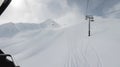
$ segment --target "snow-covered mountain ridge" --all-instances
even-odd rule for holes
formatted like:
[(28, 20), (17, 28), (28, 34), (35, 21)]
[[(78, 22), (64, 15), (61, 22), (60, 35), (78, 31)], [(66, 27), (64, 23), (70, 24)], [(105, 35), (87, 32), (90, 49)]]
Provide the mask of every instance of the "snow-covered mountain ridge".
[(49, 19), (50, 20), (47, 20), (41, 23), (14, 23), (10, 22), (2, 25), (0, 25), (0, 37), (11, 37), (20, 32), (25, 31), (23, 32), (27, 31), (40, 30), (49, 29), (58, 28), (61, 26), (59, 24), (54, 21)]

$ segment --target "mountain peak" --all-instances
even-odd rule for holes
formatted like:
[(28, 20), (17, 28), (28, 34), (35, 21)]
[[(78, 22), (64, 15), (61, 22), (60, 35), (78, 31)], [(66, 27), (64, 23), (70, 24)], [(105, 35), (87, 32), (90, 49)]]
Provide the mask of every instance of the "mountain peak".
[(14, 35), (19, 32), (14, 23), (10, 22), (2, 25), (0, 25), (0, 37), (10, 37)]
[(40, 27), (47, 28), (57, 28), (61, 26), (56, 22), (53, 20), (49, 19), (40, 24), (42, 26)]

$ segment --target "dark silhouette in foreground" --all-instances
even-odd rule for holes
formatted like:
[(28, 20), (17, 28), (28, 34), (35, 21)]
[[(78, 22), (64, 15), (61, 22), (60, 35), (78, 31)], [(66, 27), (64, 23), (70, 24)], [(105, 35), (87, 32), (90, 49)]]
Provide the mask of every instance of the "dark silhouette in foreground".
[[(5, 54), (1, 49), (0, 52), (0, 67), (18, 67), (20, 66), (15, 66), (12, 56), (8, 54)], [(8, 60), (7, 57), (10, 57), (11, 59), (12, 60)]]

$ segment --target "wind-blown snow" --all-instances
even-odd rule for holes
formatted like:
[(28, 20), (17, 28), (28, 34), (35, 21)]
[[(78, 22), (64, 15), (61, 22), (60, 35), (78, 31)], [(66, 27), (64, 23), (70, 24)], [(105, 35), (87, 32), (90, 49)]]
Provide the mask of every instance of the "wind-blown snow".
[[(93, 23), (92, 24), (92, 36), (90, 37), (87, 36), (87, 23), (86, 21), (82, 21), (78, 23), (62, 28), (61, 27), (59, 24), (54, 21), (50, 20), (48, 20), (43, 23), (39, 24), (20, 23), (16, 24), (9, 23), (0, 26), (0, 32), (2, 32), (8, 34), (3, 36), (6, 36), (4, 37), (0, 37), (0, 48), (4, 50), (5, 52), (13, 55), (17, 63), (22, 67), (36, 67), (34, 66), (41, 67), (118, 67), (120, 66), (119, 61), (120, 63), (120, 57), (119, 59), (120, 53), (118, 52), (119, 50), (119, 38), (120, 40), (119, 33), (120, 35), (119, 29), (119, 25), (120, 25), (119, 21), (115, 21), (111, 22), (108, 20), (96, 21)], [(7, 35), (10, 33), (12, 37), (7, 37)], [(6, 29), (10, 29), (11, 32), (7, 31), (6, 30)], [(97, 18), (97, 20), (102, 20), (99, 18)], [(6, 31), (1, 31), (1, 30), (5, 30)], [(4, 34), (0, 33), (2, 35)], [(16, 32), (17, 29), (17, 34)]]

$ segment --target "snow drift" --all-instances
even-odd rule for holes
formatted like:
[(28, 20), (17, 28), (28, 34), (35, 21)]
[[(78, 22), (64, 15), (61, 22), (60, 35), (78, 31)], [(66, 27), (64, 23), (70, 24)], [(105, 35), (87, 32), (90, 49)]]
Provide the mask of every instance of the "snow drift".
[[(90, 37), (87, 36), (87, 22), (85, 21), (83, 21), (79, 23), (77, 23), (68, 27), (62, 28), (61, 27), (59, 24), (52, 20), (48, 20), (43, 23), (38, 24), (30, 23), (16, 23), (18, 24), (10, 23), (4, 24), (0, 26), (0, 36), (1, 34), (0, 41), (0, 48), (4, 50), (5, 52), (13, 55), (17, 63), (22, 67), (33, 67), (37, 66), (42, 67), (119, 67), (120, 65), (119, 63), (120, 61), (119, 57), (120, 55), (117, 51), (119, 51), (119, 38), (120, 40), (119, 33), (120, 33), (118, 28), (119, 28), (120, 23), (116, 21), (117, 22), (112, 22), (108, 23), (107, 24), (108, 20), (103, 20), (104, 23), (97, 21), (94, 23), (92, 23), (92, 36)], [(99, 17), (98, 20), (100, 20)], [(10, 37), (7, 36), (9, 35)]]

